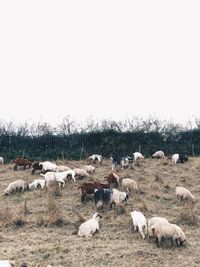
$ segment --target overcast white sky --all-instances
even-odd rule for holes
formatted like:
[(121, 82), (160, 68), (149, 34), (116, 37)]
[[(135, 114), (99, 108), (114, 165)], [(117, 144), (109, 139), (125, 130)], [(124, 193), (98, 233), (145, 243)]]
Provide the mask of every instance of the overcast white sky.
[(87, 1), (52, 1), (48, 0), (20, 1), (0, 1), (0, 89), (1, 93), (0, 112), (0, 118), (4, 120), (13, 120), (21, 122), (31, 119), (32, 122), (40, 120), (56, 123), (68, 115), (78, 121), (83, 121), (91, 115), (97, 119), (110, 118), (117, 120), (135, 115), (146, 116), (152, 113), (162, 119), (172, 119), (177, 122), (183, 123), (194, 116), (200, 117), (200, 103), (198, 95), (200, 84), (200, 1), (169, 0), (145, 1), (119, 1), (115, 0)]

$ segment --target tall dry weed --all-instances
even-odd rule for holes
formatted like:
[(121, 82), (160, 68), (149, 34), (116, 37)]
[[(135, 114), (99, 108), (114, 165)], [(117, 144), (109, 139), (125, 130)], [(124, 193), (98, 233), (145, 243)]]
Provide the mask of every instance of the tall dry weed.
[(56, 184), (52, 184), (46, 191), (44, 195), (45, 200), (44, 211), (44, 215), (39, 217), (38, 224), (41, 225), (60, 225), (64, 223), (64, 222), (61, 211), (58, 206), (56, 202), (56, 198), (55, 197), (59, 195), (60, 197), (61, 193), (60, 195), (61, 190), (60, 189)]

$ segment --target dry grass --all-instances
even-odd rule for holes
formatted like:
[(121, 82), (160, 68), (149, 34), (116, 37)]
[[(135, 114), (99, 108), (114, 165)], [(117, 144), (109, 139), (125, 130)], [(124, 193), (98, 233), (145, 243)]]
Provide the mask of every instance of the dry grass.
[[(17, 261), (17, 267), (23, 262), (27, 262), (29, 267), (45, 267), (51, 263), (54, 267), (65, 266), (137, 266), (145, 266), (149, 267), (160, 266), (166, 267), (171, 266), (200, 266), (199, 225), (199, 215), (200, 207), (198, 198), (200, 190), (199, 180), (200, 176), (200, 158), (192, 158), (186, 163), (173, 166), (166, 160), (147, 159), (127, 170), (118, 170), (119, 177), (131, 177), (139, 183), (140, 193), (138, 199), (131, 195), (127, 204), (115, 209), (107, 210), (102, 213), (103, 218), (100, 224), (101, 230), (89, 239), (79, 238), (77, 234), (79, 225), (84, 221), (90, 218), (95, 211), (94, 201), (91, 196), (86, 204), (81, 203), (81, 195), (77, 188), (84, 181), (80, 181), (67, 183), (65, 188), (61, 189), (53, 185), (47, 190), (42, 191), (38, 190), (16, 194), (6, 197), (2, 195), (9, 182), (19, 178), (29, 181), (39, 177), (39, 174), (31, 175), (31, 170), (19, 170), (14, 172), (11, 163), (0, 167), (0, 188), (1, 192), (0, 223), (0, 259), (11, 259)], [(150, 243), (146, 240), (142, 240), (138, 234), (131, 231), (132, 223), (130, 212), (134, 209), (142, 211), (147, 218), (158, 215), (166, 217), (169, 221), (180, 225), (187, 237), (187, 243), (182, 247), (172, 247), (157, 248), (154, 242)], [(181, 185), (189, 189), (197, 198), (197, 203), (193, 207), (191, 203), (177, 204), (175, 193), (175, 185)], [(103, 165), (96, 168), (96, 172), (92, 174), (90, 178), (105, 183), (104, 176), (110, 172), (111, 166), (105, 159)], [(85, 161), (67, 161), (67, 167), (79, 167), (85, 165)], [(59, 160), (59, 164), (66, 163)]]

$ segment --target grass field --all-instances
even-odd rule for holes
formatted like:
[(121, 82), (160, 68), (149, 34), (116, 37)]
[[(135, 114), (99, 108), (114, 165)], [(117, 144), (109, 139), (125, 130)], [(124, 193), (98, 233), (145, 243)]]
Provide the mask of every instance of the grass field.
[[(134, 165), (133, 169), (119, 170), (119, 177), (133, 177), (138, 183), (142, 193), (137, 200), (132, 194), (125, 207), (124, 213), (118, 214), (115, 208), (102, 212), (103, 218), (100, 224), (100, 231), (90, 238), (86, 239), (77, 236), (78, 228), (83, 219), (89, 219), (95, 211), (93, 197), (89, 197), (87, 203), (81, 203), (81, 193), (77, 188), (83, 181), (77, 179), (77, 183), (69, 182), (56, 197), (52, 197), (46, 190), (42, 191), (38, 190), (15, 194), (7, 197), (3, 196), (3, 192), (10, 182), (21, 178), (29, 182), (40, 176), (39, 174), (31, 175), (31, 169), (13, 171), (13, 164), (6, 164), (0, 167), (0, 259), (10, 259), (15, 260), (18, 267), (23, 261), (27, 262), (29, 267), (45, 267), (50, 264), (55, 267), (64, 266), (116, 266), (147, 266), (151, 267), (158, 266), (166, 267), (170, 266), (200, 266), (200, 241), (199, 221), (200, 207), (199, 202), (200, 182), (200, 158), (189, 158), (188, 163), (172, 165), (170, 161), (164, 160), (145, 159), (139, 167)], [(154, 242), (150, 243), (146, 240), (141, 240), (139, 234), (131, 231), (132, 221), (129, 213), (134, 209), (141, 210), (147, 218), (158, 215), (165, 217), (171, 222), (176, 223), (182, 228), (186, 235), (187, 241), (182, 247), (170, 246), (166, 244), (158, 249)], [(175, 196), (175, 185), (181, 185), (187, 188), (196, 196), (197, 200), (195, 207), (186, 204), (178, 205)], [(95, 180), (105, 182), (103, 177), (111, 171), (110, 161), (104, 161), (102, 166), (97, 166), (96, 172), (90, 176)], [(70, 161), (66, 164), (71, 168), (85, 165), (85, 161)]]

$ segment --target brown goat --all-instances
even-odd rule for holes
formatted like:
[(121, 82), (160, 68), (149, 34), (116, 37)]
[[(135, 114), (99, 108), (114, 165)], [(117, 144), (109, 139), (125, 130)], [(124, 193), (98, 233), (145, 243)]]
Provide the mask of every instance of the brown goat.
[(106, 176), (103, 178), (105, 179), (109, 182), (108, 183), (110, 186), (111, 187), (115, 186), (117, 188), (119, 185), (119, 179), (120, 179), (118, 175), (114, 172), (113, 171), (111, 172)]
[(16, 158), (15, 160), (11, 161), (11, 163), (15, 163), (14, 170), (15, 172), (17, 170), (17, 166), (23, 166), (25, 171), (26, 166), (28, 166), (30, 168), (32, 164), (32, 163), (29, 159), (23, 158)]
[(104, 184), (97, 182), (92, 182), (90, 183), (84, 183), (77, 188), (80, 189), (81, 189), (82, 193), (81, 200), (83, 203), (86, 199), (86, 195), (89, 194), (93, 194), (95, 189), (105, 188), (109, 188), (110, 187), (109, 184)]

